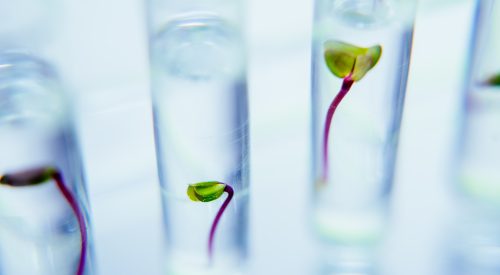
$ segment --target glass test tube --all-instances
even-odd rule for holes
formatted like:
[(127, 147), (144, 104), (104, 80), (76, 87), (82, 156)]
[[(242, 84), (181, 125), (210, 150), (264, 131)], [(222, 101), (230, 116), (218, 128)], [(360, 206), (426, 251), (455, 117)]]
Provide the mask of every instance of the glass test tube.
[[(168, 253), (168, 271), (173, 274), (233, 274), (242, 268), (246, 252), (246, 241), (248, 197), (248, 130), (246, 64), (243, 25), (243, 2), (222, 0), (202, 1), (151, 0), (147, 2), (148, 9), (151, 73), (151, 84), (154, 112), (157, 155), (165, 219)], [(198, 198), (188, 196), (187, 191), (191, 184), (209, 182), (214, 188), (226, 186), (221, 196), (208, 202), (192, 201)]]
[(2, 52), (0, 56), (0, 151), (2, 155), (0, 159), (0, 274), (73, 275), (91, 274), (89, 219), (88, 214), (88, 205), (82, 172), (81, 159), (77, 146), (68, 106), (63, 93), (63, 88), (52, 66), (46, 62), (26, 53), (14, 52)]
[(313, 35), (312, 70), (312, 180), (315, 186), (313, 214), (314, 226), (319, 235), (332, 243), (350, 245), (364, 244), (372, 245), (380, 240), (386, 224), (387, 206), (391, 192), (400, 125), (407, 80), (412, 41), (415, 1), (405, 0), (316, 0), (315, 5), (315, 15)]

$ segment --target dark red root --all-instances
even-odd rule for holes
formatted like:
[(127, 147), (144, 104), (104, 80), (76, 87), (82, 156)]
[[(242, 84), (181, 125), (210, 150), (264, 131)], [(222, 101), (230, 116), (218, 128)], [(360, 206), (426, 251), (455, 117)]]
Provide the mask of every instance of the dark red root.
[(343, 82), (341, 89), (333, 100), (328, 110), (324, 128), (323, 147), (323, 154), (322, 181), (324, 185), (328, 180), (328, 170), (329, 162), (328, 149), (330, 130), (332, 120), (335, 112), (340, 103), (350, 90), (354, 82), (350, 77), (346, 77)]
[(76, 275), (83, 275), (85, 266), (87, 250), (87, 231), (83, 214), (77, 202), (74, 197), (66, 186), (59, 172), (55, 172), (53, 176), (58, 188), (67, 201), (71, 207), (75, 215), (76, 215), (79, 226), (81, 237), (81, 247), (80, 258)]
[(226, 185), (224, 190), (228, 195), (225, 200), (215, 217), (214, 221), (213, 221), (209, 236), (208, 245), (208, 253), (210, 262), (212, 261), (213, 255), (213, 243), (216, 230), (221, 217), (232, 199), (234, 194), (234, 191), (232, 187), (228, 185)]

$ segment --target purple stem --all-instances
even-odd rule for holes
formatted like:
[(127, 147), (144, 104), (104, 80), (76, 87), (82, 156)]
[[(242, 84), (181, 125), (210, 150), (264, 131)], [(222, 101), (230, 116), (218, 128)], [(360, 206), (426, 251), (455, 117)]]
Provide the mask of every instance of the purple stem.
[(323, 167), (322, 182), (325, 184), (328, 180), (328, 168), (329, 164), (328, 151), (329, 138), (331, 123), (335, 112), (338, 106), (346, 95), (350, 90), (354, 82), (349, 75), (343, 81), (342, 86), (340, 90), (333, 100), (328, 110), (324, 128), (323, 151)]
[(73, 211), (77, 218), (80, 230), (81, 238), (81, 250), (79, 263), (76, 275), (83, 275), (85, 266), (87, 245), (87, 232), (84, 217), (82, 211), (81, 211), (77, 202), (74, 197), (66, 186), (59, 172), (55, 172), (52, 177), (56, 183), (58, 188), (67, 201), (70, 205)]
[(234, 193), (234, 191), (232, 187), (226, 184), (224, 191), (228, 194), (224, 202), (217, 213), (213, 222), (212, 225), (209, 236), (208, 245), (208, 253), (210, 261), (212, 261), (213, 251), (213, 243), (216, 230), (218, 224), (225, 210), (229, 204), (233, 197)]

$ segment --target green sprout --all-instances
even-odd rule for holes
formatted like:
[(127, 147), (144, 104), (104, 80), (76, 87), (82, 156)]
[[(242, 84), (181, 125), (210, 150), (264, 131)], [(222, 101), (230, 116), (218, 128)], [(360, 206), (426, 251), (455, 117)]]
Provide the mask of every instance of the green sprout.
[(28, 170), (21, 172), (8, 174), (4, 174), (0, 176), (0, 184), (9, 186), (14, 187), (19, 187), (39, 185), (53, 179), (51, 178), (58, 172), (54, 169), (50, 167), (46, 168), (39, 168)]
[(188, 188), (187, 193), (189, 197), (192, 201), (209, 202), (217, 199), (223, 194), (226, 185), (222, 183), (213, 181), (214, 182), (203, 182), (189, 185)]
[(336, 76), (343, 79), (348, 78), (355, 81), (361, 80), (366, 74), (370, 70), (377, 64), (381, 56), (382, 51), (382, 47), (378, 45), (368, 48), (363, 48), (342, 42), (330, 40), (324, 44), (325, 50), (324, 56), (327, 66), (332, 73)]
[(499, 73), (495, 75), (494, 75), (487, 80), (487, 85), (492, 86), (500, 86), (500, 73)]
[(66, 185), (60, 172), (56, 169), (52, 167), (41, 167), (10, 173), (0, 175), (0, 185), (17, 188), (26, 188), (26, 187), (39, 185), (54, 181), (57, 187), (72, 209), (77, 219), (80, 228), (81, 246), (80, 257), (76, 274), (79, 275), (83, 275), (86, 261), (87, 247), (87, 230), (84, 218), (84, 215), (76, 199)]
[(213, 243), (216, 230), (219, 221), (231, 200), (234, 194), (233, 188), (229, 185), (216, 181), (211, 181), (207, 182), (202, 182), (188, 185), (187, 194), (192, 201), (205, 203), (210, 202), (216, 200), (221, 197), (224, 192), (228, 194), (227, 198), (226, 198), (215, 217), (210, 230), (208, 242), (208, 253), (210, 261), (213, 255)]
[(333, 100), (328, 110), (324, 128), (323, 145), (323, 173), (320, 183), (325, 184), (328, 180), (328, 142), (332, 120), (336, 109), (346, 95), (350, 90), (354, 82), (359, 81), (378, 63), (382, 53), (382, 47), (378, 45), (367, 48), (360, 47), (350, 44), (338, 41), (331, 40), (324, 43), (324, 56), (326, 64), (331, 73), (337, 77), (343, 79), (343, 83), (340, 90)]

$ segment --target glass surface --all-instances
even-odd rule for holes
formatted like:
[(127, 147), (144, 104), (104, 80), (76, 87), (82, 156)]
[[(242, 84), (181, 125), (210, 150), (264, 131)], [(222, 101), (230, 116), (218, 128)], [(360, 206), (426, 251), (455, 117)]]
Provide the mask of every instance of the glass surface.
[[(241, 269), (246, 253), (246, 236), (248, 197), (248, 125), (245, 56), (242, 32), (238, 24), (222, 14), (217, 14), (217, 5), (222, 5), (226, 1), (215, 1), (208, 5), (193, 0), (191, 4), (201, 3), (194, 12), (174, 17), (161, 26), (150, 25), (150, 51), (156, 143), (168, 245), (168, 274), (235, 274)], [(187, 193), (188, 185), (208, 181), (217, 181), (231, 186), (234, 191), (234, 198), (227, 193), (210, 202), (192, 201)], [(229, 201), (213, 236), (213, 251), (209, 247), (210, 233), (220, 210)], [(153, 7), (150, 11), (150, 21), (160, 21), (164, 14)], [(168, 5), (176, 1), (163, 1)], [(186, 4), (180, 1), (179, 5)]]
[[(314, 218), (315, 226), (320, 235), (335, 243), (354, 244), (365, 244), (377, 242), (380, 238), (386, 223), (386, 209), (391, 190), (397, 145), (407, 79), (413, 29), (414, 1), (390, 1), (378, 0), (352, 1), (331, 0), (316, 2), (313, 43), (312, 66), (313, 180), (315, 187), (314, 206)], [(365, 74), (364, 78), (354, 81), (349, 91), (337, 106), (330, 123), (326, 118), (341, 93), (341, 89), (353, 72), (344, 79), (333, 74), (326, 62), (328, 48), (332, 41), (336, 43), (347, 43), (357, 47), (366, 48), (380, 46), (382, 50), (378, 63)], [(327, 125), (329, 125), (329, 137), (325, 137)], [(358, 59), (358, 65), (363, 63)]]
[[(90, 274), (88, 215), (88, 208), (81, 168), (81, 161), (72, 127), (70, 121), (69, 110), (62, 93), (62, 87), (52, 67), (43, 61), (33, 56), (20, 53), (1, 53), (0, 58), (0, 151), (2, 155), (0, 161), (0, 274), (12, 275), (17, 274), (43, 275)], [(52, 171), (50, 176), (33, 184), (22, 178), (31, 173), (31, 178), (40, 176), (40, 170)]]
[(460, 189), (464, 195), (475, 203), (484, 203), (500, 207), (500, 171), (499, 167), (500, 157), (500, 126), (498, 122), (500, 118), (500, 84), (491, 83), (492, 79), (500, 75), (500, 3), (496, 1), (484, 0), (478, 2), (471, 64), (465, 97), (463, 134), (459, 154), (458, 180)]
[(455, 225), (450, 235), (454, 237), (449, 241), (450, 253), (449, 270), (447, 274), (454, 275), (491, 275), (500, 273), (500, 265), (498, 258), (500, 255), (500, 239), (498, 235), (498, 231), (500, 227), (498, 211), (482, 207), (471, 207), (466, 204), (462, 207), (460, 218)]
[(463, 119), (460, 131), (460, 141), (458, 145), (457, 161), (453, 173), (456, 186), (459, 192), (460, 212), (460, 218), (457, 224), (458, 234), (452, 245), (454, 255), (451, 274), (476, 274), (481, 275), (498, 274), (500, 270), (498, 259), (500, 252), (500, 240), (498, 236), (498, 231), (500, 227), (500, 217), (499, 213), (500, 199), (500, 81), (500, 2), (493, 0), (478, 0), (476, 4), (475, 24), (470, 54), (470, 62), (465, 83), (464, 103), (461, 110)]

